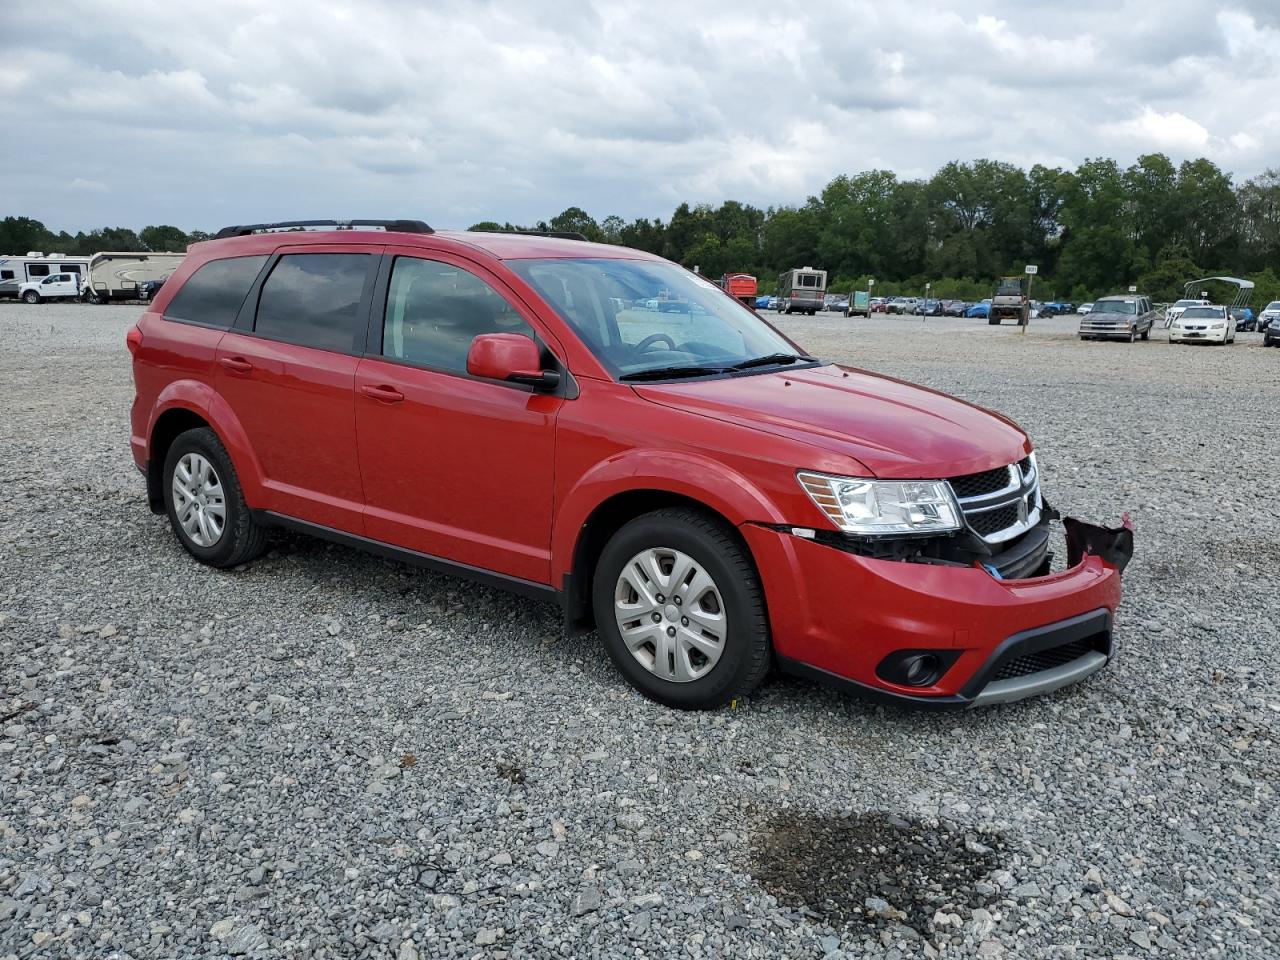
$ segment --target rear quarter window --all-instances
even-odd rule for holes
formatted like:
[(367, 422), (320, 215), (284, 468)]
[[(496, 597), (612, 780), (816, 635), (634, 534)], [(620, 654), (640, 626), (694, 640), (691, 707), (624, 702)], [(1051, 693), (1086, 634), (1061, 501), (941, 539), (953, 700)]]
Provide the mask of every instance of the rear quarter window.
[(167, 307), (164, 314), (167, 319), (226, 329), (231, 327), (247, 294), (268, 258), (264, 256), (249, 256), (210, 261), (199, 268), (182, 286)]
[(372, 258), (366, 254), (321, 253), (317, 254), (290, 254), (281, 257), (264, 283), (259, 300), (254, 330), (258, 335), (308, 347), (346, 352), (352, 352), (360, 304)]

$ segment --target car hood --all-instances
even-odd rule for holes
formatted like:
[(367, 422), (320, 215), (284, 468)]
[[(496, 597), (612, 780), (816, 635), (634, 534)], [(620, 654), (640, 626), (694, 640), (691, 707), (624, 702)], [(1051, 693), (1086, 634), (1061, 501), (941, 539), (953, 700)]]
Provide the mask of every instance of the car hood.
[(1010, 419), (942, 393), (880, 375), (835, 364), (820, 367), (693, 382), (635, 385), (636, 393), (648, 401), (800, 441), (855, 459), (875, 477), (895, 479), (934, 479), (975, 473), (1016, 462), (1032, 450), (1026, 434)]

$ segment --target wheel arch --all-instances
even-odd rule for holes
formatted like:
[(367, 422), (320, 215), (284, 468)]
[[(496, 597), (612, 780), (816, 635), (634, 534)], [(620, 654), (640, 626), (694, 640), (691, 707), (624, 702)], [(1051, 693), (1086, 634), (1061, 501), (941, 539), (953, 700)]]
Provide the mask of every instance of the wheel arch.
[(181, 406), (172, 406), (162, 412), (157, 418), (151, 429), (149, 436), (146, 478), (148, 504), (153, 513), (160, 514), (164, 512), (163, 489), (163, 466), (169, 450), (176, 438), (188, 430), (211, 426), (204, 416), (189, 407)]
[(153, 511), (163, 512), (163, 469), (168, 450), (175, 438), (187, 429), (207, 427), (217, 435), (230, 457), (247, 504), (251, 507), (264, 507), (262, 473), (243, 427), (226, 401), (207, 384), (196, 380), (181, 380), (170, 384), (161, 394), (156, 403), (156, 412), (147, 433), (146, 472), (148, 502)]

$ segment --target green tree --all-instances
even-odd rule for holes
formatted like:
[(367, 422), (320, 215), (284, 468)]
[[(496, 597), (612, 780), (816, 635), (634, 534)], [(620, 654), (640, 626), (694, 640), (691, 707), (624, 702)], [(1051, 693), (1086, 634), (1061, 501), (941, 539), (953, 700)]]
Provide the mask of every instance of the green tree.
[(600, 242), (604, 237), (599, 226), (593, 218), (579, 207), (574, 206), (568, 208), (558, 215), (552, 218), (549, 225), (551, 232), (565, 232), (582, 234), (589, 240)]
[(1167, 245), (1160, 249), (1151, 267), (1139, 276), (1138, 283), (1140, 291), (1156, 301), (1174, 301), (1182, 296), (1185, 283), (1201, 275), (1201, 271), (1194, 261), (1185, 245), (1176, 242)]
[(0, 254), (20, 255), (33, 251), (48, 252), (52, 245), (53, 235), (40, 221), (24, 216), (6, 216), (0, 223)]
[(139, 236), (141, 241), (147, 250), (155, 252), (184, 252), (190, 240), (187, 234), (175, 226), (167, 225), (156, 225), (143, 228)]

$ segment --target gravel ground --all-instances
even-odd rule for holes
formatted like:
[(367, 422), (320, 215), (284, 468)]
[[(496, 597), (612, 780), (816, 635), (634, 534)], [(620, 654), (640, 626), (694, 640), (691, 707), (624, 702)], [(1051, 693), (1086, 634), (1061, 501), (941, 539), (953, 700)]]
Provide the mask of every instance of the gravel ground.
[(1007, 412), (1037, 440), (1049, 501), (1080, 516), (1110, 521), (1131, 510), (1140, 550), (1127, 575), (1115, 663), (1082, 686), (1028, 702), (943, 717), (883, 708), (791, 679), (774, 679), (737, 709), (686, 715), (652, 705), (623, 685), (592, 638), (563, 639), (555, 609), (304, 538), (280, 537), (265, 558), (232, 573), (204, 569), (184, 555), (163, 520), (148, 513), (126, 441), (132, 387), (122, 335), (139, 308), (0, 305), (0, 958), (693, 956), (698, 957), (1274, 957), (1280, 954), (1280, 827), (1275, 808), (1280, 683), (1275, 670), (1280, 519), (1268, 491), (1280, 470), (1280, 444), (1266, 422), (1280, 404), (1280, 355), (1249, 334), (1229, 348), (1180, 347), (1076, 342), (1070, 318), (1035, 323), (1028, 335), (970, 320), (786, 318), (780, 324), (811, 351), (931, 385)]

